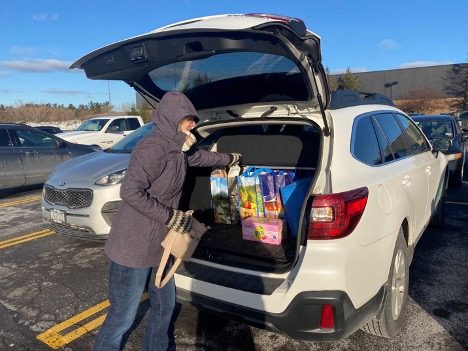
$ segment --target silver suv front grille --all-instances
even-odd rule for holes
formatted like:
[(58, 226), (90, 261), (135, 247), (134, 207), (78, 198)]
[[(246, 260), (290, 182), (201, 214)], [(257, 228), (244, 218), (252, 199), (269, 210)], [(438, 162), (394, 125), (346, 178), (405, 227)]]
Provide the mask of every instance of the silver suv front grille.
[(45, 185), (44, 190), (44, 200), (53, 205), (60, 205), (68, 207), (74, 209), (87, 207), (91, 205), (93, 197), (93, 191), (89, 189), (67, 189), (63, 190), (57, 189), (51, 186)]

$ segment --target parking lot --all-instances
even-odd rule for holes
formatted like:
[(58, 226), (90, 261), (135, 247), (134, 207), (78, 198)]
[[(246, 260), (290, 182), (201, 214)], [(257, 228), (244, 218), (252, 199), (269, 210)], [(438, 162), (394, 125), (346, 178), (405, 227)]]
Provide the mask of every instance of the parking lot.
[[(107, 299), (107, 277), (108, 261), (103, 252), (103, 243), (86, 241), (60, 236), (45, 228), (41, 220), (40, 211), (41, 188), (10, 195), (0, 199), (0, 252), (0, 350), (90, 350), (109, 305)], [(416, 250), (413, 262), (410, 268), (410, 303), (402, 332), (393, 340), (382, 339), (359, 331), (344, 341), (328, 343), (298, 342), (281, 335), (251, 327), (241, 323), (200, 312), (189, 306), (181, 306), (175, 326), (175, 340), (178, 350), (410, 350), (462, 350), (468, 348), (468, 280), (468, 184), (465, 171), (465, 181), (462, 188), (449, 189), (446, 205), (446, 225), (443, 230), (427, 229)], [(140, 350), (145, 326), (144, 313), (148, 303), (143, 295), (139, 317), (129, 338), (125, 350)]]

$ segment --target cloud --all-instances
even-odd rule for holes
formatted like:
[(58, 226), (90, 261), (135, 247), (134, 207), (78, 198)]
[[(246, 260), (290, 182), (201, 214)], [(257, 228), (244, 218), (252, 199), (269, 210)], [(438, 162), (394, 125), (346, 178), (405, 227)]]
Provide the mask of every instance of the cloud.
[(429, 61), (419, 60), (421, 61), (416, 61), (404, 63), (399, 66), (399, 68), (405, 68), (424, 67), (431, 66), (444, 65), (453, 64), (453, 62), (449, 61), (438, 61), (440, 62), (434, 61)]
[(0, 78), (4, 77), (8, 77), (13, 76), (13, 74), (9, 72), (0, 72)]
[(59, 15), (57, 14), (49, 14), (45, 12), (41, 12), (43, 13), (38, 13), (33, 15), (32, 19), (39, 22), (50, 21), (56, 21), (59, 17)]
[(60, 50), (57, 48), (47, 48), (29, 47), (15, 46), (17, 45), (10, 47), (9, 52), (10, 54), (18, 56), (27, 57), (36, 56), (40, 54), (50, 54), (56, 56), (60, 56)]
[(14, 55), (23, 56), (32, 56), (36, 54), (38, 50), (38, 48), (32, 47), (26, 47), (16, 46), (12, 46), (11, 48), (10, 46), (9, 52)]
[(8, 94), (16, 92), (16, 91), (5, 89), (0, 89), (0, 93), (3, 93)]
[(379, 47), (384, 50), (392, 50), (398, 47), (398, 45), (396, 41), (392, 39), (388, 39), (388, 38), (383, 40), (379, 43)]
[(21, 72), (38, 73), (50, 72), (57, 71), (69, 71), (69, 67), (71, 64), (71, 62), (51, 59), (41, 60), (32, 60), (28, 59), (26, 60), (0, 61), (0, 67), (8, 68), (8, 69)]
[(78, 90), (57, 89), (56, 89), (50, 88), (52, 89), (42, 90), (40, 91), (43, 93), (54, 95), (87, 95), (90, 93), (89, 92)]

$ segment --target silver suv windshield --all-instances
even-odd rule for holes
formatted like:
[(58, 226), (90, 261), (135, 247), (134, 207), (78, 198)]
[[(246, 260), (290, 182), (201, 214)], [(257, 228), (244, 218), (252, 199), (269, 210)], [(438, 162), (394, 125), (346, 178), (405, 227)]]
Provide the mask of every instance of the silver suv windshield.
[(142, 139), (152, 131), (154, 127), (154, 123), (150, 122), (139, 128), (123, 139), (114, 145), (112, 148), (108, 149), (109, 152), (116, 153), (131, 153), (138, 142)]

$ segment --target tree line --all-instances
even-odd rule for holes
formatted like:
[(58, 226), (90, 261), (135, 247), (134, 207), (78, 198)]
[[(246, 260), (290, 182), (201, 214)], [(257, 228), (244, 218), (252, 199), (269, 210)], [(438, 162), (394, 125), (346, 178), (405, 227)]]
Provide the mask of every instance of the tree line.
[(109, 102), (97, 102), (91, 101), (87, 104), (80, 104), (76, 106), (72, 104), (67, 105), (52, 103), (36, 104), (38, 103), (19, 103), (14, 106), (0, 104), (0, 121), (5, 122), (27, 123), (28, 122), (60, 122), (72, 120), (83, 120), (88, 118), (107, 114), (120, 115), (141, 115), (145, 120), (149, 120), (151, 113), (146, 110), (139, 109), (133, 104), (124, 105), (121, 112), (116, 112), (113, 107)]

